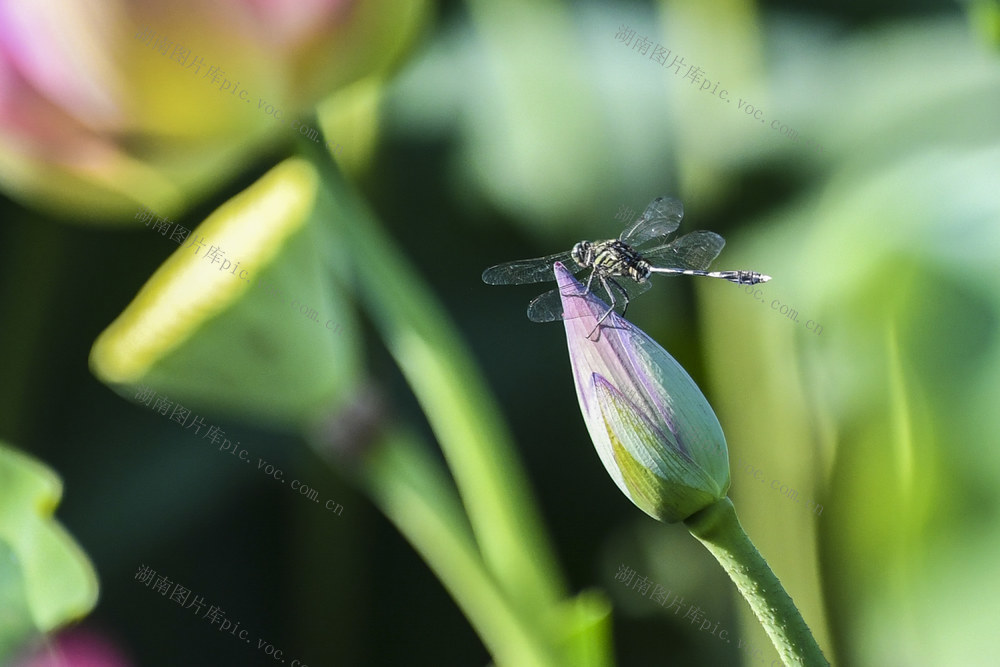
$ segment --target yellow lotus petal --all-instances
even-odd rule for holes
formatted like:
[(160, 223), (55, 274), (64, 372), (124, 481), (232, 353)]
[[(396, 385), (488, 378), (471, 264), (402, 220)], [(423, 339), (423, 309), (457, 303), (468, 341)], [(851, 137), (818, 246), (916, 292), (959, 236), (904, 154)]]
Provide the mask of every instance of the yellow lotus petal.
[[(121, 391), (141, 383), (172, 399), (272, 422), (299, 422), (317, 410), (331, 408), (360, 375), (359, 339), (349, 304), (328, 279), (329, 261), (321, 234), (330, 232), (315, 219), (326, 214), (315, 209), (320, 195), (318, 176), (310, 163), (296, 157), (279, 164), (247, 189), (213, 212), (154, 274), (116, 320), (97, 338), (91, 353), (91, 369), (103, 381)], [(214, 247), (221, 253), (205, 255)]]

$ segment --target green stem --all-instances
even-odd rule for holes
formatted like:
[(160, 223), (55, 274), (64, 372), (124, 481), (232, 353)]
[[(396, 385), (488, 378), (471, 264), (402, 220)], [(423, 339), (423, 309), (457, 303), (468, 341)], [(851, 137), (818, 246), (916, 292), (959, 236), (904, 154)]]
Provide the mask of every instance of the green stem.
[(689, 517), (685, 522), (690, 532), (715, 556), (734, 582), (767, 632), (786, 666), (829, 666), (827, 661), (794, 603), (768, 565), (746, 534), (738, 519), (732, 501), (727, 497)]
[(408, 382), (436, 436), (466, 508), (475, 538), (488, 568), (513, 604), (539, 620), (565, 596), (566, 587), (508, 432), (493, 398), (470, 354), (444, 310), (392, 238), (385, 233), (359, 197), (332, 168), (328, 159), (315, 159), (337, 214), (333, 216), (350, 248), (356, 286), (377, 330)]
[(481, 638), (498, 665), (517, 667), (524, 665), (543, 667), (566, 664), (556, 651), (544, 628), (528, 619), (511, 605), (485, 568), (452, 485), (444, 473), (415, 438), (399, 431), (389, 431), (372, 447), (361, 468), (362, 477), (372, 499), (413, 546), (447, 589)]

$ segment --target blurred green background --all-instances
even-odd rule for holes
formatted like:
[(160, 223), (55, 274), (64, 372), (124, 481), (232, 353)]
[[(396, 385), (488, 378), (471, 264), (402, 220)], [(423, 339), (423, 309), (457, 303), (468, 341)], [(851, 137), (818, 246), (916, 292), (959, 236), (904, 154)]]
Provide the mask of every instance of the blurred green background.
[[(523, 310), (540, 289), (486, 287), (478, 276), (489, 264), (567, 250), (578, 240), (616, 237), (622, 205), (638, 213), (659, 194), (679, 197), (687, 210), (681, 230), (711, 229), (728, 239), (716, 269), (753, 269), (774, 277), (756, 293), (719, 281), (660, 279), (628, 312), (692, 374), (718, 413), (731, 450), (733, 499), (744, 526), (798, 605), (833, 665), (993, 665), (1000, 650), (994, 626), (1000, 589), (1000, 411), (1000, 10), (996, 2), (756, 3), (735, 0), (646, 3), (451, 2), (368, 8), (331, 2), (330, 30), (303, 31), (304, 20), (255, 15), (261, 26), (238, 37), (218, 26), (244, 26), (248, 18), (235, 0), (194, 15), (189, 2), (152, 10), (116, 3), (115, 19), (156, 26), (210, 50), (222, 34), (237, 45), (216, 55), (255, 93), (248, 110), (159, 59), (145, 71), (131, 31), (116, 43), (102, 32), (51, 48), (50, 55), (75, 49), (124, 75), (106, 89), (116, 111), (82, 118), (102, 80), (79, 90), (38, 77), (59, 112), (40, 112), (36, 98), (15, 95), (19, 60), (9, 58), (0, 148), (0, 436), (61, 476), (64, 492), (56, 516), (87, 554), (101, 582), (98, 606), (69, 631), (103, 639), (134, 665), (270, 665), (276, 660), (210, 625), (133, 580), (143, 563), (187, 587), (293, 658), (310, 665), (486, 665), (492, 658), (440, 582), (344, 470), (325, 461), (293, 430), (208, 406), (194, 410), (251, 451), (344, 507), (339, 517), (101, 383), (87, 366), (92, 344), (178, 246), (133, 218), (146, 205), (191, 229), (295, 149), (296, 132), (256, 110), (258, 96), (274, 100), (345, 148), (338, 166), (453, 320), (506, 418), (570, 591), (602, 588), (612, 605), (616, 665), (768, 665), (778, 655), (716, 562), (681, 527), (659, 525), (632, 507), (602, 470), (576, 406), (562, 328), (529, 323)], [(339, 306), (353, 324), (343, 360), (376, 388), (392, 418), (431, 442), (435, 436), (370, 314), (374, 308), (342, 278)], [(614, 578), (623, 565), (697, 606), (733, 639), (722, 640)], [(5, 54), (16, 54), (53, 36), (28, 31), (5, 11)], [(657, 43), (685, 60), (680, 74), (650, 58)], [(729, 95), (726, 101), (685, 76), (691, 66)], [(88, 153), (96, 135), (115, 147)]]

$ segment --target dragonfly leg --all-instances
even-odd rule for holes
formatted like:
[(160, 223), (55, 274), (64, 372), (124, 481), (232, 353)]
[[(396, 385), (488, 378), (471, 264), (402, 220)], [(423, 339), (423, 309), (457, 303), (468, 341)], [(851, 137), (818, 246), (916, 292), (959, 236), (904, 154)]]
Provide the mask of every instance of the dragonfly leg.
[[(630, 300), (627, 291), (623, 288), (621, 284), (613, 278), (608, 278), (608, 282), (619, 289), (621, 293), (624, 300), (624, 304), (623, 309), (621, 315), (624, 318), (627, 308), (630, 303)], [(610, 288), (609, 291), (610, 294)]]
[(600, 274), (599, 278), (605, 290), (610, 297), (611, 303), (607, 311), (604, 312), (597, 322), (593, 330), (588, 334), (587, 339), (591, 338), (601, 325), (614, 310), (617, 303), (615, 297), (614, 292), (608, 282), (609, 280), (621, 289), (621, 287), (612, 279), (608, 279), (604, 276)]

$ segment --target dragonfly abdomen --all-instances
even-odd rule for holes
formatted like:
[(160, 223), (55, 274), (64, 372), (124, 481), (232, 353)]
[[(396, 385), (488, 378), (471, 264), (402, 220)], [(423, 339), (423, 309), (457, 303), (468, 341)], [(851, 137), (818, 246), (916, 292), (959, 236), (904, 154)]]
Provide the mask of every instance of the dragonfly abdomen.
[(752, 285), (767, 282), (771, 279), (770, 276), (753, 271), (741, 270), (736, 270), (713, 272), (709, 272), (701, 270), (685, 270), (666, 267), (662, 268), (650, 266), (648, 269), (650, 273), (696, 276), (705, 276), (715, 278), (719, 278), (742, 285)]
[(638, 283), (645, 283), (651, 274), (651, 266), (646, 260), (641, 259), (630, 267), (629, 277)]

